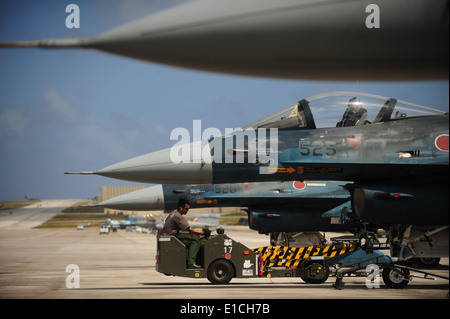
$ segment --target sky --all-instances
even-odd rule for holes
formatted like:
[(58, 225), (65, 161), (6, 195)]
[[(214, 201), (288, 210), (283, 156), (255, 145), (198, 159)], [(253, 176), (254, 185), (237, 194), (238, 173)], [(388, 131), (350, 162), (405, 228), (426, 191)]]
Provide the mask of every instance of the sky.
[[(375, 82), (340, 82), (272, 79), (229, 75), (196, 71), (144, 62), (92, 50), (0, 49), (0, 200), (22, 200), (25, 196), (44, 199), (94, 198), (102, 185), (135, 185), (134, 183), (93, 175), (64, 175), (68, 171), (95, 171), (117, 162), (172, 146), (176, 141), (170, 140), (170, 132), (176, 127), (184, 127), (192, 131), (192, 121), (201, 119), (202, 128), (215, 127), (224, 132), (226, 128), (242, 127), (304, 98), (327, 91), (357, 91), (391, 97), (421, 105), (448, 111), (449, 99), (449, 81)], [(71, 0), (67, 1), (41, 0), (8, 0), (0, 2), (0, 41), (33, 40), (48, 38), (75, 38), (92, 37), (133, 20), (185, 2), (187, 0)], [(64, 11), (69, 3), (76, 3), (80, 9), (80, 28), (67, 29), (65, 21), (68, 14)]]

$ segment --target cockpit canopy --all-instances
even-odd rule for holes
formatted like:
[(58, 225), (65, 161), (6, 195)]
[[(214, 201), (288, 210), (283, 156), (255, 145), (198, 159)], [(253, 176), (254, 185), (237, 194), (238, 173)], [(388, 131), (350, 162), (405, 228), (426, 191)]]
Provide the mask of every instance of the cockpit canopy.
[(390, 98), (365, 93), (355, 92), (329, 92), (304, 99), (295, 104), (281, 110), (247, 126), (243, 129), (250, 128), (307, 129), (367, 125), (410, 117), (429, 115), (440, 115), (446, 112)]

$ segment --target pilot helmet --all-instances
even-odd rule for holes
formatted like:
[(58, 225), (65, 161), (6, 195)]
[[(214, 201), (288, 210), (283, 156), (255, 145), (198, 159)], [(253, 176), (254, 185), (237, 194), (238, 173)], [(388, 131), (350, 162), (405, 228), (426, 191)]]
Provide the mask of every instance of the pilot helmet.
[(356, 109), (360, 109), (358, 108), (362, 107), (361, 103), (359, 98), (355, 97), (354, 97), (350, 99), (348, 103), (348, 108)]

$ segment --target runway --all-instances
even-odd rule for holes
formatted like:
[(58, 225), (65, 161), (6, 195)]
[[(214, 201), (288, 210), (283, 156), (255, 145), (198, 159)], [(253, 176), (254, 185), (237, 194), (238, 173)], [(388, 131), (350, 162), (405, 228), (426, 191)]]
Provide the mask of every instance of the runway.
[[(100, 235), (98, 227), (94, 226), (83, 230), (58, 228), (54, 229), (32, 229), (44, 218), (48, 218), (61, 210), (55, 202), (50, 201), (43, 205), (14, 210), (13, 215), (3, 211), (0, 215), (0, 298), (43, 299), (174, 299), (185, 300), (206, 299), (210, 300), (221, 299), (256, 299), (260, 300), (283, 299), (295, 300), (302, 299), (448, 299), (448, 280), (438, 279), (434, 281), (414, 278), (404, 289), (388, 289), (380, 279), (380, 289), (367, 289), (364, 277), (344, 277), (345, 289), (337, 290), (331, 286), (336, 279), (331, 276), (325, 284), (317, 285), (304, 283), (300, 278), (269, 278), (233, 279), (230, 284), (223, 286), (211, 285), (207, 279), (194, 279), (166, 276), (155, 271), (156, 244), (155, 235), (121, 230), (113, 233)], [(250, 230), (245, 226), (228, 226), (225, 231), (229, 236), (252, 248), (268, 245), (268, 237)], [(441, 269), (431, 271), (448, 277), (448, 258), (442, 258)], [(73, 287), (74, 266), (79, 272), (79, 287)], [(64, 201), (58, 205), (68, 205), (72, 201)]]

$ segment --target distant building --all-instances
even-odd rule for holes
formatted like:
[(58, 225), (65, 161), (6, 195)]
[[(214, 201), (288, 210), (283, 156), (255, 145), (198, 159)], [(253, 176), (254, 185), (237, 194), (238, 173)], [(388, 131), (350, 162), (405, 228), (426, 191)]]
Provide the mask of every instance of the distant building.
[[(114, 197), (125, 194), (130, 192), (139, 190), (145, 188), (145, 186), (137, 185), (130, 185), (126, 186), (101, 186), (100, 188), (100, 192), (98, 196), (98, 202), (101, 202)], [(106, 208), (104, 208), (104, 213), (107, 214), (117, 214), (123, 212), (122, 210), (117, 210)], [(131, 212), (126, 210), (126, 214), (130, 214)]]

